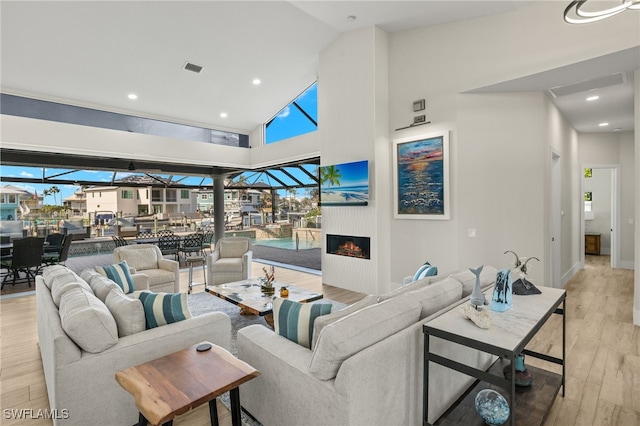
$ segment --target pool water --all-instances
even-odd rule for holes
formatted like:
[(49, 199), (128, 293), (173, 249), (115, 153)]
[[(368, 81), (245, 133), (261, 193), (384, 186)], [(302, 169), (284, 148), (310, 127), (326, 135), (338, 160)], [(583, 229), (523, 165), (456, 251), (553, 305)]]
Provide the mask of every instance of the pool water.
[[(259, 239), (261, 240), (252, 239), (252, 244), (280, 248), (285, 249), (296, 250), (296, 242), (294, 238), (279, 238), (277, 239)], [(320, 241), (313, 240), (299, 239), (298, 249), (303, 249), (320, 248), (321, 246)]]

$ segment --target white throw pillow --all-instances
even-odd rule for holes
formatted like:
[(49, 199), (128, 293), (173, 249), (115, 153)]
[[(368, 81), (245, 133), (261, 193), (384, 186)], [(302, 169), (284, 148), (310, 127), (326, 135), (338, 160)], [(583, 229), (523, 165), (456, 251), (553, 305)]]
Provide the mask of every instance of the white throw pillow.
[(46, 286), (51, 290), (53, 279), (57, 276), (66, 274), (72, 271), (62, 265), (52, 265), (44, 268), (42, 274), (43, 279)]
[(96, 274), (98, 275), (93, 276), (90, 282), (90, 286), (97, 297), (104, 303), (108, 294), (115, 289), (122, 291), (122, 290), (117, 284), (101, 274)]
[(100, 353), (118, 342), (118, 332), (116, 322), (106, 306), (93, 294), (81, 288), (74, 288), (62, 294), (59, 312), (63, 330), (82, 350), (92, 353)]
[(131, 298), (126, 295), (118, 288), (109, 292), (106, 298), (105, 303), (107, 307), (113, 316), (117, 324), (118, 336), (122, 337), (138, 333), (146, 329), (145, 314), (142, 302), (138, 299)]
[(89, 285), (85, 281), (70, 270), (66, 270), (68, 272), (56, 274), (51, 281), (51, 294), (54, 304), (59, 307), (60, 305), (61, 296), (67, 291), (73, 288), (82, 288), (91, 293), (93, 293)]
[(313, 352), (309, 369), (310, 373), (321, 380), (329, 380), (335, 377), (343, 361), (362, 350), (388, 337), (418, 321), (422, 306), (411, 296), (404, 294), (386, 301), (364, 308), (355, 313), (346, 316), (327, 326), (320, 332), (316, 346)]

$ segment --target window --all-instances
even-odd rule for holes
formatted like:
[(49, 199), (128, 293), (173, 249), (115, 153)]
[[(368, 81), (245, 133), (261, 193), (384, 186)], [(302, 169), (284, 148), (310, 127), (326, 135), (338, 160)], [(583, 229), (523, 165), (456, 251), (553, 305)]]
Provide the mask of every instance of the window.
[(208, 194), (201, 194), (200, 196), (201, 200), (207, 200), (208, 198)]
[(181, 199), (189, 199), (190, 197), (190, 191), (188, 190), (181, 190)]
[(169, 202), (177, 202), (177, 191), (174, 189), (166, 189), (166, 201)]
[[(152, 192), (152, 201), (155, 202), (159, 202), (163, 201), (162, 191), (158, 189), (153, 189)], [(153, 211), (155, 212), (153, 213), (159, 213), (157, 212)]]
[(124, 199), (133, 199), (133, 191), (131, 190), (122, 190), (121, 193), (121, 198)]
[(315, 83), (308, 88), (292, 102), (284, 108), (273, 118), (265, 124), (265, 143), (268, 144), (311, 132), (316, 131), (318, 126), (317, 121), (317, 83)]
[(14, 194), (8, 194), (8, 203), (11, 204), (15, 204), (17, 203), (16, 199), (16, 195)]

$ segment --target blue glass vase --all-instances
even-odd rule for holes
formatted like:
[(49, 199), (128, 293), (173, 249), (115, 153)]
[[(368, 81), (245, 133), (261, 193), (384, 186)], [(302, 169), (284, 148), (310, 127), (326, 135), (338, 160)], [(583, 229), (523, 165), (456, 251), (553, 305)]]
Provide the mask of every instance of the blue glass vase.
[(510, 411), (509, 405), (504, 397), (496, 391), (491, 389), (483, 389), (476, 395), (475, 402), (475, 407), (477, 412), (487, 425), (498, 426), (504, 424), (509, 419)]
[(493, 311), (502, 312), (511, 308), (512, 304), (512, 281), (510, 269), (501, 269), (497, 274), (494, 290), (491, 304), (491, 308)]

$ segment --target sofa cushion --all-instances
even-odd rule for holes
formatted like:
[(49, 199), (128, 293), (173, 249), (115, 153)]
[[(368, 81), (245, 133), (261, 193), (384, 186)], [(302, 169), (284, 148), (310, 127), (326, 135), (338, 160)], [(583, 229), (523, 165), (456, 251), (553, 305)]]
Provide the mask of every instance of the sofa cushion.
[(92, 277), (90, 282), (90, 286), (96, 296), (100, 300), (104, 303), (108, 294), (114, 289), (122, 291), (121, 287), (107, 277), (97, 273)]
[(97, 272), (105, 276), (117, 284), (126, 294), (131, 293), (136, 290), (134, 281), (132, 279), (127, 261), (123, 261), (116, 264), (100, 266), (96, 266), (95, 268)]
[(71, 272), (68, 268), (62, 265), (51, 265), (53, 266), (48, 266), (43, 269), (42, 274), (43, 279), (45, 284), (50, 291), (54, 278), (59, 275), (65, 274)]
[(146, 329), (145, 312), (142, 303), (139, 299), (129, 297), (122, 292), (119, 287), (109, 292), (106, 298), (105, 303), (107, 307), (113, 316), (117, 324), (118, 336), (122, 337), (138, 333)]
[(249, 249), (249, 241), (241, 240), (221, 240), (219, 250), (221, 258), (239, 258), (243, 256)]
[(146, 329), (149, 329), (175, 322), (181, 321), (192, 317), (187, 304), (187, 293), (154, 293), (147, 291), (133, 293), (133, 296), (139, 298), (142, 303), (144, 309), (146, 324)]
[(55, 305), (59, 307), (61, 298), (63, 294), (73, 288), (82, 288), (90, 293), (93, 293), (89, 285), (81, 278), (68, 268), (66, 272), (57, 274), (53, 277), (51, 285), (51, 296)]
[(220, 272), (242, 272), (243, 268), (242, 258), (219, 258), (212, 266), (213, 270)]
[(158, 269), (158, 262), (157, 247), (152, 245), (145, 247), (126, 248), (126, 253), (121, 252), (120, 256), (122, 260), (125, 256), (129, 266), (137, 271), (149, 269)]
[(273, 302), (274, 329), (276, 333), (288, 339), (305, 347), (310, 348), (314, 330), (314, 320), (319, 317), (331, 313), (332, 304), (326, 303), (301, 303), (282, 298), (276, 297)]
[(358, 311), (363, 308), (376, 304), (379, 296), (373, 295), (368, 295), (359, 301), (341, 310), (335, 311), (328, 314), (317, 317), (314, 322), (314, 328), (311, 349), (314, 349), (317, 343), (318, 337), (323, 328), (339, 319)]
[(118, 342), (118, 332), (115, 320), (105, 305), (96, 296), (82, 288), (76, 287), (62, 294), (59, 311), (62, 327), (67, 335), (84, 351), (92, 353), (100, 353)]
[(80, 277), (86, 281), (90, 286), (92, 278), (97, 275), (102, 276), (102, 275), (97, 272), (94, 268), (88, 268), (86, 269), (85, 269), (81, 272)]
[(175, 273), (172, 271), (161, 269), (149, 269), (140, 272), (148, 277), (148, 282), (150, 287), (152, 287), (159, 284), (163, 284), (175, 281)]
[(442, 276), (428, 276), (421, 279), (402, 286), (393, 290), (383, 294), (378, 297), (378, 302), (384, 301), (405, 293), (419, 289), (443, 278)]
[(462, 284), (458, 281), (451, 278), (446, 279), (436, 282), (422, 288), (406, 293), (417, 300), (421, 304), (422, 308), (420, 316), (421, 320), (458, 301), (462, 298)]
[[(463, 287), (463, 293), (462, 297), (465, 297), (471, 294), (475, 285), (476, 278), (474, 274), (467, 269), (459, 272), (450, 274), (449, 276), (462, 283)], [(490, 265), (485, 265), (480, 275), (480, 283), (482, 288), (494, 283), (498, 272), (496, 268)]]
[(404, 294), (362, 309), (357, 312), (342, 318), (327, 326), (320, 332), (316, 346), (313, 351), (309, 369), (310, 373), (321, 380), (329, 380), (335, 377), (343, 361), (362, 350), (388, 337), (418, 321), (422, 307), (412, 296)]

